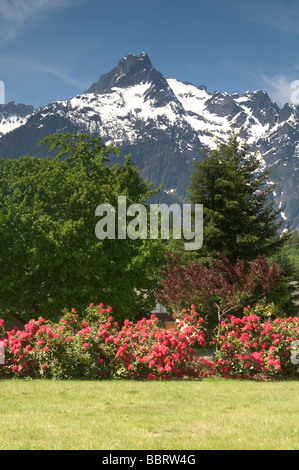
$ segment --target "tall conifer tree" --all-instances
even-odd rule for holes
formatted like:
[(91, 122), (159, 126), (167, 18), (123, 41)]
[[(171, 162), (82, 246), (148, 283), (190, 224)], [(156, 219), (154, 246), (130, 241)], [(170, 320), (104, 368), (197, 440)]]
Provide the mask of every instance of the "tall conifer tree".
[(261, 254), (269, 256), (275, 253), (283, 244), (287, 236), (279, 233), (283, 222), (274, 206), (273, 192), (276, 186), (269, 181), (270, 172), (261, 170), (260, 161), (255, 153), (250, 153), (248, 144), (240, 141), (240, 136), (233, 131), (227, 144), (217, 142), (217, 149), (207, 150), (202, 161), (194, 162), (189, 189), (189, 198), (192, 204), (203, 204), (204, 210), (204, 231), (203, 246), (198, 254), (200, 258), (213, 256), (219, 251), (234, 263), (239, 258), (249, 261)]

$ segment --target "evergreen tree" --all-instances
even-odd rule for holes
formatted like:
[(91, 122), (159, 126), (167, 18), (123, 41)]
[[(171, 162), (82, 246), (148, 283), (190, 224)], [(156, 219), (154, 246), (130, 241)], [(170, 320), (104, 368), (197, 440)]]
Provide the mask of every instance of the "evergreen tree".
[(283, 222), (279, 220), (279, 213), (274, 206), (274, 200), (270, 198), (276, 186), (268, 181), (269, 171), (260, 171), (260, 163), (256, 154), (250, 153), (248, 144), (240, 141), (238, 133), (232, 132), (228, 144), (217, 143), (217, 149), (207, 150), (202, 161), (194, 162), (189, 189), (189, 197), (192, 204), (203, 204), (204, 210), (204, 231), (203, 246), (198, 254), (202, 258), (208, 258), (220, 252), (233, 262), (240, 258), (246, 261), (251, 261), (261, 254), (268, 256), (276, 252), (283, 244), (288, 235), (280, 235), (279, 230)]

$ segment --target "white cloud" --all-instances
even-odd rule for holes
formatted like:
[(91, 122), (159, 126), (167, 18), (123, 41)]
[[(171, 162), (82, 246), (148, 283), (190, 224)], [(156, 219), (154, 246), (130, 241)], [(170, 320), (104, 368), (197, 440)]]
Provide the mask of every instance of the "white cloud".
[(294, 87), (292, 87), (293, 80), (288, 78), (284, 75), (277, 75), (272, 77), (262, 74), (262, 79), (263, 79), (269, 95), (273, 101), (277, 102), (279, 106), (283, 106), (286, 103), (291, 103), (294, 101), (292, 97), (294, 94)]
[(239, 2), (238, 10), (242, 12), (242, 16), (251, 21), (289, 33), (295, 34), (299, 34), (299, 7), (298, 0), (265, 0), (261, 2), (260, 0), (252, 0), (249, 2)]
[[(253, 91), (259, 89), (266, 91), (272, 100), (277, 103), (280, 107), (283, 107), (285, 103), (299, 104), (299, 65), (292, 65), (281, 70), (281, 73), (274, 75), (265, 74), (263, 70), (255, 68), (246, 64), (236, 63), (230, 60), (223, 59), (222, 62), (226, 68), (246, 77), (251, 84), (250, 90)], [(241, 93), (249, 90), (237, 90)]]
[(35, 70), (40, 73), (45, 74), (51, 75), (68, 84), (74, 87), (82, 90), (82, 92), (90, 86), (90, 80), (79, 80), (75, 78), (70, 75), (64, 70), (59, 67), (38, 63), (30, 63), (31, 70)]
[(50, 75), (67, 84), (82, 91), (82, 92), (90, 86), (91, 79), (77, 79), (66, 71), (65, 69), (58, 65), (47, 64), (39, 62), (35, 60), (30, 57), (19, 57), (0, 53), (0, 68), (9, 66), (10, 72), (21, 75), (25, 77), (29, 75), (30, 76), (35, 73), (42, 76), (45, 75)]
[(31, 24), (47, 11), (68, 6), (74, 6), (91, 1), (89, 0), (1, 0), (0, 5), (0, 45), (1, 45), (16, 37), (23, 28)]

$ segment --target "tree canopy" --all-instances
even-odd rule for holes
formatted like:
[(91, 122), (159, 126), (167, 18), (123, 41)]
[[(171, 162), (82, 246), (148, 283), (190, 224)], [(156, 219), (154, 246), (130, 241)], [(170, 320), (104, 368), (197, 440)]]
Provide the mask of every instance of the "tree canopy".
[(129, 154), (121, 163), (109, 167), (109, 153), (120, 156), (119, 148), (112, 145), (105, 146), (99, 136), (62, 134), (52, 134), (42, 141), (53, 154), (46, 158), (24, 157), (14, 160), (0, 160), (0, 312), (23, 312), (26, 318), (42, 315), (46, 318), (55, 319), (60, 316), (63, 308), (79, 308), (93, 302), (102, 302), (113, 307), (116, 319), (133, 318), (141, 311), (150, 309), (156, 303), (153, 294), (157, 281), (157, 274), (163, 260), (164, 253), (160, 240), (98, 239), (95, 234), (97, 219), (95, 212), (97, 205), (107, 203), (117, 207), (118, 196), (126, 196), (128, 204), (138, 203), (145, 204), (149, 196), (155, 193), (147, 182), (142, 180)]

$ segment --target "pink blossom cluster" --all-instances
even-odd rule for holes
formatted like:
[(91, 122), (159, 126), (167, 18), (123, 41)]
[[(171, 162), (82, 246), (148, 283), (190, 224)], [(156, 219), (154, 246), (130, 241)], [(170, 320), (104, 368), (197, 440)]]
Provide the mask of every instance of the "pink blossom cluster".
[[(195, 346), (206, 346), (204, 335), (202, 328), (202, 319), (196, 319), (195, 324), (182, 328), (179, 327), (168, 330), (158, 327), (158, 318), (153, 314), (149, 320), (144, 318), (135, 324), (126, 320), (122, 329), (114, 339), (114, 342), (117, 346), (116, 358), (121, 362), (123, 369), (130, 373), (129, 375), (133, 377), (140, 377), (145, 376), (149, 379), (155, 379), (159, 378), (168, 379), (175, 377), (181, 377), (188, 376), (196, 377), (209, 375), (213, 369), (213, 363), (205, 359), (196, 356)], [(196, 312), (194, 312), (193, 320), (197, 316)]]
[(197, 356), (195, 347), (206, 346), (202, 325), (203, 321), (192, 307), (186, 325), (168, 330), (158, 327), (158, 318), (153, 314), (149, 320), (145, 318), (135, 323), (125, 320), (122, 328), (111, 316), (111, 307), (106, 308), (101, 304), (97, 306), (90, 304), (82, 317), (73, 309), (65, 314), (57, 324), (47, 322), (42, 318), (31, 320), (24, 326), (24, 330), (14, 329), (8, 332), (3, 330), (3, 320), (0, 324), (0, 336), (6, 348), (6, 364), (0, 372), (6, 376), (72, 378), (95, 379), (112, 377), (143, 378), (150, 380), (189, 377), (199, 378), (215, 373), (214, 362)]
[(169, 330), (159, 327), (156, 315), (133, 322), (126, 319), (121, 326), (113, 320), (111, 307), (105, 308), (103, 304), (95, 305), (91, 304), (80, 314), (74, 309), (65, 313), (58, 323), (47, 322), (42, 318), (28, 321), (23, 330), (15, 328), (7, 332), (4, 327), (4, 321), (0, 319), (0, 339), (5, 345), (5, 365), (0, 365), (0, 377), (18, 377), (76, 379), (127, 378), (131, 379), (166, 380), (177, 378), (200, 378), (217, 375), (228, 378), (246, 379), (260, 374), (270, 376), (277, 375), (290, 376), (298, 373), (297, 367), (293, 365), (290, 359), (292, 342), (299, 339), (299, 317), (294, 317), (265, 320), (249, 307), (243, 311), (245, 315), (241, 318), (230, 316), (223, 320), (214, 333), (215, 358), (211, 360), (200, 356), (200, 349), (206, 346), (203, 318), (198, 315), (194, 305), (174, 315), (176, 327)]
[(246, 378), (254, 376), (258, 374), (273, 375), (281, 374), (285, 376), (289, 376), (297, 373), (290, 359), (291, 355), (291, 344), (299, 338), (299, 317), (280, 318), (272, 320), (265, 320), (251, 312), (250, 305), (243, 311), (248, 314), (239, 319), (234, 316), (230, 316), (227, 320), (222, 321), (213, 344), (216, 346), (216, 362), (218, 373), (222, 376), (228, 378)]

